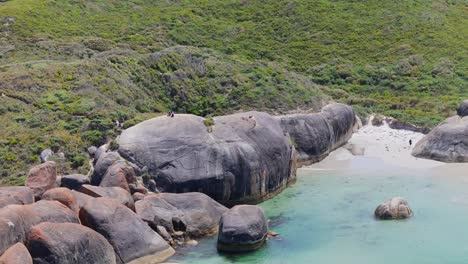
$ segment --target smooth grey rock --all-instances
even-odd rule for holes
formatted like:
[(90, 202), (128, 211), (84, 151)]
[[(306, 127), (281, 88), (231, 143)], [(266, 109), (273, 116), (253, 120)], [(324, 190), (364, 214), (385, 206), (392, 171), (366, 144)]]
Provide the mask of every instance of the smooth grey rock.
[(105, 152), (99, 155), (99, 157), (94, 167), (94, 172), (91, 178), (91, 184), (94, 185), (98, 185), (100, 184), (102, 179), (109, 167), (117, 161), (122, 160), (122, 159), (118, 152), (112, 151), (108, 152)]
[(462, 117), (468, 116), (468, 100), (464, 100), (459, 106), (457, 109), (457, 114)]
[(90, 146), (87, 150), (87, 151), (90, 156), (91, 157), (95, 157), (95, 155), (98, 149), (96, 146)]
[(47, 223), (39, 224), (31, 228), (28, 235), (27, 246), (35, 264), (116, 264), (116, 257), (113, 248), (105, 238), (100, 234), (89, 228), (79, 224), (69, 223)]
[(149, 259), (162, 261), (171, 256), (175, 251), (168, 245), (166, 241), (155, 232), (142, 220), (132, 211), (115, 200), (106, 198), (97, 198), (89, 201), (81, 210), (79, 214), (82, 224), (95, 230), (106, 238), (113, 247), (117, 258), (117, 263), (145, 263), (149, 263)]
[(123, 157), (142, 168), (146, 166), (151, 177), (155, 179), (159, 190), (163, 192), (203, 192), (218, 201), (227, 204), (235, 204), (243, 202), (259, 202), (282, 190), (291, 182), (295, 180), (295, 168), (294, 151), (288, 136), (284, 134), (277, 120), (268, 114), (259, 112), (248, 112), (226, 116), (214, 117), (214, 125), (208, 127), (203, 123), (204, 119), (193, 115), (178, 114), (173, 118), (163, 116), (142, 122), (124, 131), (119, 138), (119, 153)]
[(330, 152), (346, 143), (350, 139), (357, 124), (356, 115), (351, 107), (343, 104), (331, 104), (324, 107), (320, 113), (312, 114), (298, 114), (282, 116), (278, 117), (284, 132), (288, 133), (297, 151), (299, 164), (309, 164), (317, 162), (326, 157)]
[(220, 221), (217, 246), (219, 251), (232, 252), (243, 252), (257, 249), (262, 246), (266, 239), (268, 234), (268, 228), (267, 221), (262, 208), (252, 205), (237, 205), (232, 208), (223, 214)]
[(199, 237), (216, 233), (218, 229), (218, 225), (222, 214), (228, 210), (227, 208), (218, 203), (208, 196), (202, 193), (185, 193), (181, 194), (165, 193), (146, 195), (142, 200), (135, 202), (136, 213), (156, 231), (158, 226), (163, 226), (168, 232), (173, 233), (180, 230), (190, 237)]
[(67, 175), (62, 177), (61, 183), (61, 187), (65, 187), (70, 189), (73, 190), (78, 190), (82, 185), (91, 183), (88, 177), (89, 176), (78, 174), (75, 174), (71, 175)]
[(379, 219), (386, 220), (405, 219), (411, 217), (413, 213), (406, 200), (401, 197), (395, 197), (388, 200), (378, 206), (374, 212), (375, 216)]
[(34, 202), (34, 194), (32, 190), (30, 188), (22, 186), (16, 186), (12, 187), (0, 187), (0, 208), (12, 204), (20, 204), (18, 205), (30, 204)]
[(436, 160), (446, 162), (468, 162), (468, 116), (462, 117), (457, 115), (447, 119), (440, 124), (416, 144), (412, 152), (412, 156), (423, 158)]
[(54, 152), (50, 149), (47, 149), (43, 150), (40, 154), (40, 159), (41, 163), (45, 163), (47, 161), (54, 155)]

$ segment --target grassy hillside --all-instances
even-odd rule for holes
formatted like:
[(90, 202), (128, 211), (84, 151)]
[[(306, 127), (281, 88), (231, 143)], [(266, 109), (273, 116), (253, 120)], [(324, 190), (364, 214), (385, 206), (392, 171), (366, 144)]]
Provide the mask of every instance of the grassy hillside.
[(119, 119), (127, 126), (170, 109), (206, 116), (246, 109), (258, 109), (279, 113), (298, 108), (317, 108), (330, 98), (353, 105), (362, 114), (374, 112), (393, 116), (406, 122), (431, 127), (453, 113), (457, 103), (468, 96), (467, 76), (468, 70), (468, 9), (466, 1), (401, 0), (397, 1), (364, 0), (360, 1), (328, 0), (225, 0), (209, 1), (169, 0), (159, 1), (141, 0), (121, 1), (99, 0), (12, 0), (0, 3), (0, 94), (0, 120), (0, 176), (10, 183), (21, 183), (30, 163), (37, 163), (39, 153), (46, 146), (65, 153), (63, 172), (87, 170), (85, 150), (87, 146), (104, 142), (115, 135), (114, 120)]

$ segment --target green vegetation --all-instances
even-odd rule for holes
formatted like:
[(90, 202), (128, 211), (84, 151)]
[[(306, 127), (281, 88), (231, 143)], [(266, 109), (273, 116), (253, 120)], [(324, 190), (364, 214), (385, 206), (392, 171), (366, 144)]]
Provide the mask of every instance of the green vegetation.
[(341, 0), (216, 0), (151, 1), (147, 0), (116, 1), (102, 0), (12, 0), (0, 3), (0, 146), (0, 175), (8, 185), (21, 183), (31, 164), (37, 163), (40, 152), (47, 147), (66, 153), (62, 172), (87, 171), (85, 147), (104, 143), (120, 132), (114, 127), (117, 119), (127, 127), (170, 110), (205, 116), (223, 114), (233, 111), (255, 109), (280, 113), (299, 108), (316, 109), (331, 99), (353, 105), (360, 116), (377, 113), (421, 126), (432, 127), (446, 117), (453, 114), (457, 104), (468, 96), (467, 75), (468, 8), (464, 0), (345, 1)]

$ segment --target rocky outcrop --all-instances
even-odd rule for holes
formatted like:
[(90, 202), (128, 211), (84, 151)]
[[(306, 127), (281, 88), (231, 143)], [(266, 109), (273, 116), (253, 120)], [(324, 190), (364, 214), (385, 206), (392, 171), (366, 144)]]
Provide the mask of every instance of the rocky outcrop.
[(33, 192), (30, 188), (22, 186), (18, 186), (14, 187), (0, 187), (0, 208), (12, 204), (20, 204), (18, 205), (30, 204), (34, 202), (34, 196)]
[(457, 114), (462, 117), (468, 116), (468, 100), (464, 100), (459, 106), (457, 109)]
[(374, 212), (375, 216), (379, 219), (386, 220), (405, 219), (411, 217), (413, 213), (406, 200), (400, 197), (395, 197), (388, 200), (378, 206)]
[(106, 238), (113, 247), (117, 258), (117, 263), (157, 263), (164, 260), (172, 255), (174, 251), (166, 242), (132, 211), (115, 200), (106, 198), (97, 198), (89, 201), (81, 210), (79, 214), (82, 224), (95, 230)]
[(133, 210), (135, 209), (134, 202), (132, 197), (129, 192), (119, 187), (101, 187), (89, 185), (83, 185), (78, 191), (85, 194), (96, 198), (100, 197), (104, 197), (114, 199), (118, 201), (122, 204)]
[[(423, 158), (436, 160), (446, 162), (468, 162), (468, 116), (461, 116), (457, 115), (447, 119), (440, 124), (416, 144), (412, 152), (412, 156)], [(465, 110), (464, 103), (459, 108), (459, 113), (463, 114)]]
[(61, 178), (61, 187), (65, 187), (70, 189), (73, 190), (78, 190), (81, 186), (85, 184), (89, 184), (90, 182), (89, 178), (85, 175), (77, 174), (73, 174), (75, 175), (66, 175)]
[(351, 138), (355, 126), (357, 122), (356, 115), (351, 107), (343, 104), (330, 104), (323, 108), (320, 113), (312, 114), (297, 114), (277, 117), (280, 121), (284, 133), (288, 133), (297, 151), (299, 165), (308, 165), (319, 161), (326, 157), (330, 152), (346, 143)]
[(219, 251), (232, 252), (242, 252), (255, 250), (262, 246), (267, 237), (268, 231), (267, 221), (262, 208), (252, 205), (238, 205), (223, 214), (220, 221), (217, 246)]
[(100, 234), (87, 227), (78, 224), (68, 223), (42, 223), (31, 228), (28, 235), (27, 246), (31, 254), (35, 264), (116, 264), (116, 257), (113, 248), (105, 238)]
[(200, 117), (192, 115), (177, 115), (173, 118), (164, 116), (145, 121), (124, 131), (118, 139), (120, 155), (143, 169), (145, 166), (150, 177), (156, 179), (157, 187), (160, 191), (177, 193), (188, 192), (203, 192), (218, 201), (227, 204), (235, 204), (249, 202), (259, 202), (282, 190), (291, 182), (295, 180), (294, 161), (294, 149), (291, 144), (288, 135), (284, 134), (277, 119), (268, 114), (259, 112), (248, 112), (225, 116), (216, 117), (212, 120), (207, 121)]
[(105, 145), (101, 147), (97, 150), (96, 157), (96, 163), (94, 166), (94, 172), (91, 178), (91, 184), (94, 185), (99, 185), (108, 168), (117, 161), (121, 161), (122, 159), (119, 153), (112, 151), (106, 152), (106, 150)]
[(26, 180), (25, 185), (33, 190), (36, 200), (40, 199), (43, 193), (48, 190), (55, 187), (56, 180), (57, 176), (57, 172), (56, 163), (52, 161), (48, 161), (40, 165), (34, 167), (30, 170)]
[(136, 209), (136, 213), (156, 231), (158, 226), (163, 226), (170, 234), (181, 230), (188, 237), (199, 237), (216, 233), (218, 229), (218, 225), (222, 214), (228, 210), (228, 209), (215, 201), (208, 196), (202, 193), (185, 193), (181, 194), (165, 193), (161, 193), (146, 196), (135, 204)]
[(3, 253), (4, 254), (0, 256), (0, 264), (33, 264), (33, 261), (30, 254), (24, 244), (20, 243), (16, 243)]
[(133, 167), (129, 165), (126, 161), (119, 161), (114, 163), (110, 166), (109, 166), (100, 183), (99, 186), (106, 187), (120, 187), (130, 192), (129, 183), (135, 182), (136, 178), (136, 174)]
[(73, 192), (67, 188), (61, 187), (62, 188), (57, 188), (51, 189), (45, 192), (42, 197), (42, 200), (58, 201), (59, 202), (66, 206), (75, 212), (79, 213), (78, 212), (80, 208), (75, 196), (74, 192)]

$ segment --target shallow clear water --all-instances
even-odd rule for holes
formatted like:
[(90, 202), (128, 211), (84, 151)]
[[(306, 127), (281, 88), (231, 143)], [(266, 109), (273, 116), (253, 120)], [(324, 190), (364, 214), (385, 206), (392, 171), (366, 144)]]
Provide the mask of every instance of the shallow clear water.
[[(413, 264), (468, 263), (468, 171), (465, 166), (457, 170), (439, 169), (408, 169), (385, 164), (377, 159), (360, 157), (352, 160), (338, 170), (322, 170), (300, 169), (297, 183), (272, 199), (261, 204), (267, 215), (272, 220), (270, 229), (280, 234), (281, 239), (270, 239), (263, 248), (255, 252), (243, 255), (231, 256), (218, 254), (216, 250), (216, 237), (199, 241), (198, 246), (181, 249), (170, 261), (181, 263), (267, 263), (271, 264), (290, 263), (348, 263)], [(402, 196), (407, 199), (414, 212), (414, 217), (408, 220), (398, 221), (378, 221), (374, 219), (373, 212), (376, 206), (385, 200), (395, 196)]]

